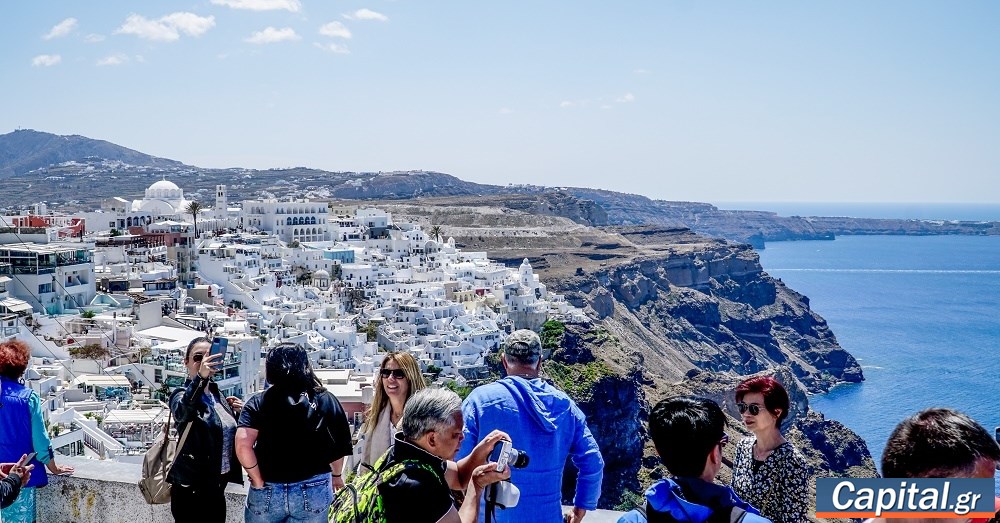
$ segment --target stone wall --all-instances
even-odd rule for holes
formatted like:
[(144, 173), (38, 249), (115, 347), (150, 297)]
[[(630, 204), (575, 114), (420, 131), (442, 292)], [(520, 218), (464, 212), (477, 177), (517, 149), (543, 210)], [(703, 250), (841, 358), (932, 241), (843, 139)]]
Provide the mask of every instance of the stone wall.
[[(59, 463), (75, 466), (76, 472), (71, 476), (50, 476), (49, 486), (38, 489), (37, 506), (38, 513), (37, 521), (47, 523), (173, 523), (169, 505), (148, 505), (143, 498), (137, 485), (141, 472), (140, 464), (67, 457), (59, 457)], [(231, 484), (226, 490), (228, 523), (242, 522), (247, 488)], [(622, 513), (609, 511), (596, 511), (587, 514), (587, 523), (615, 523)]]
[[(48, 523), (169, 523), (173, 521), (169, 505), (150, 505), (146, 503), (137, 485), (142, 470), (139, 464), (80, 458), (60, 457), (58, 462), (74, 466), (77, 471), (71, 476), (50, 476), (49, 486), (38, 489), (37, 499), (38, 521)], [(227, 523), (242, 522), (245, 496), (245, 487), (230, 485), (226, 493), (228, 509)]]

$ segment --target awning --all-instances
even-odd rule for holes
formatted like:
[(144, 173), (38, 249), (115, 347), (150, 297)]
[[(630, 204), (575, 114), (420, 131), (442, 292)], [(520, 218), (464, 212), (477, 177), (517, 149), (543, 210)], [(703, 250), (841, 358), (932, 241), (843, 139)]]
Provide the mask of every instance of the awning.
[(4, 308), (8, 311), (14, 313), (31, 311), (33, 306), (21, 300), (13, 298), (8, 298), (0, 301), (0, 307)]

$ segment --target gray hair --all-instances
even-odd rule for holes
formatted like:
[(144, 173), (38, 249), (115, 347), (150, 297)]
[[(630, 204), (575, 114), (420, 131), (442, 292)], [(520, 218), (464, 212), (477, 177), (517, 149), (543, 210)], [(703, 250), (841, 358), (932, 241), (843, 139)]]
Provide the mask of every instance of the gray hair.
[(453, 422), (452, 415), (457, 412), (461, 413), (462, 403), (461, 398), (454, 392), (448, 389), (433, 387), (429, 387), (419, 391), (407, 400), (402, 414), (401, 427), (403, 434), (407, 439), (414, 440), (429, 432), (452, 426)]

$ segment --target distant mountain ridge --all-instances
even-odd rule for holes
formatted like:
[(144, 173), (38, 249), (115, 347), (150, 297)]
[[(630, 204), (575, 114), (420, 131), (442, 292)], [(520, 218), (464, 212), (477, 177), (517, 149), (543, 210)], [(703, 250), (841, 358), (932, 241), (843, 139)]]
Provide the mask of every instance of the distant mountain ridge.
[(139, 197), (153, 181), (167, 177), (182, 187), (191, 200), (212, 202), (216, 184), (228, 185), (230, 201), (259, 198), (353, 199), (373, 201), (446, 198), (459, 198), (462, 204), (496, 203), (499, 197), (513, 208), (540, 215), (565, 216), (585, 226), (629, 226), (684, 227), (709, 236), (723, 238), (763, 248), (766, 241), (832, 239), (838, 235), (886, 234), (891, 235), (1000, 235), (1000, 222), (975, 222), (825, 217), (780, 216), (774, 212), (720, 209), (708, 203), (659, 200), (640, 195), (601, 189), (516, 184), (496, 185), (466, 181), (449, 174), (429, 171), (357, 172), (334, 172), (303, 167), (261, 170), (240, 168), (213, 169), (191, 166), (172, 160), (155, 157), (107, 142), (75, 135), (66, 137), (32, 130), (20, 130), (0, 136), (0, 176), (6, 192), (19, 195), (18, 201), (0, 202), (0, 210), (14, 211), (30, 203), (43, 202), (69, 210), (88, 210), (98, 206), (102, 198), (113, 196)]
[(181, 167), (185, 165), (180, 162), (152, 156), (102, 140), (93, 139), (78, 135), (59, 135), (27, 129), (20, 129), (0, 136), (0, 178), (24, 174), (37, 169), (72, 161), (83, 161), (89, 158), (97, 158), (134, 165), (157, 167)]

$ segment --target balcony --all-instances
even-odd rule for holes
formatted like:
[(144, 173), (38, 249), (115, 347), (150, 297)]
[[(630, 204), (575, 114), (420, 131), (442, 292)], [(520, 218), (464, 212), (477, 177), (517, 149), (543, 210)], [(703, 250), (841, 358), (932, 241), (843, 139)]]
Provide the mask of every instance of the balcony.
[[(169, 505), (147, 505), (140, 492), (137, 484), (141, 474), (141, 464), (59, 456), (58, 463), (73, 465), (77, 472), (71, 476), (49, 476), (50, 485), (37, 489), (37, 520), (49, 523), (168, 523), (173, 521)], [(243, 522), (246, 486), (230, 485), (226, 489), (227, 523)], [(620, 512), (600, 510), (587, 513), (585, 521), (589, 523), (614, 523), (621, 516)]]

